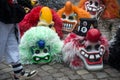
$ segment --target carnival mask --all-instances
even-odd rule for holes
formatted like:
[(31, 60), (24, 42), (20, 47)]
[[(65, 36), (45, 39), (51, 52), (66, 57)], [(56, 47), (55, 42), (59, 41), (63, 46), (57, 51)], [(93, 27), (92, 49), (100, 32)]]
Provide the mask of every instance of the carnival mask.
[(89, 0), (85, 3), (85, 7), (86, 11), (87, 11), (91, 14), (92, 18), (100, 19), (98, 18), (100, 17), (102, 13), (105, 8), (105, 7), (102, 2), (103, 1), (97, 0)]
[(83, 61), (86, 68), (86, 69), (91, 70), (99, 70), (103, 68), (103, 57), (105, 50), (104, 46), (98, 43), (92, 44), (94, 43), (88, 42), (88, 45), (83, 48), (80, 49), (80, 56), (79, 54), (80, 57)]
[(62, 16), (63, 28), (62, 27), (63, 31), (70, 32), (72, 32), (75, 28), (77, 24), (77, 14), (75, 13), (71, 13), (70, 15), (66, 15), (65, 12)]
[(32, 54), (32, 59), (33, 63), (48, 63), (52, 60), (50, 50), (50, 46), (45, 46), (45, 42), (43, 40), (39, 40), (41, 41), (38, 41), (36, 46), (32, 46), (31, 48), (32, 52), (33, 56)]
[(105, 52), (105, 46), (101, 44), (100, 40), (99, 42), (100, 34), (98, 31), (92, 30), (94, 31), (91, 30), (90, 32), (89, 30), (86, 36), (90, 36), (85, 39), (87, 39), (84, 43), (84, 47), (81, 47), (80, 50), (79, 57), (82, 59), (86, 69), (91, 70), (99, 70), (103, 68), (103, 56)]

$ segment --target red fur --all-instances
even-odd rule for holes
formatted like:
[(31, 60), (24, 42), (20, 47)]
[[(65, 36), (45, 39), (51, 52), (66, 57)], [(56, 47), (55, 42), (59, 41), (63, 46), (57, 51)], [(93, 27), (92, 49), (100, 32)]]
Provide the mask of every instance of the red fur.
[(84, 37), (76, 35), (75, 33), (71, 33), (65, 38), (64, 43), (64, 45), (69, 42), (72, 42), (73, 43), (73, 47), (74, 46), (77, 48), (81, 47), (82, 45), (83, 47), (82, 41), (84, 41)]
[[(26, 31), (32, 27), (37, 25), (37, 23), (39, 20), (39, 14), (42, 7), (43, 6), (38, 6), (34, 8), (33, 8), (30, 13), (26, 14), (24, 18), (19, 24), (19, 25), (21, 36), (23, 35), (25, 31)], [(54, 26), (56, 30), (56, 31), (60, 37), (61, 38), (63, 38), (62, 27), (62, 22), (60, 18), (55, 11), (51, 9), (53, 16), (53, 20), (55, 24), (54, 25)]]
[(107, 38), (103, 36), (101, 36), (100, 39), (101, 44), (104, 45), (106, 49), (105, 54), (103, 58), (105, 60), (107, 60), (109, 55), (109, 46)]
[[(84, 48), (85, 46), (85, 44), (87, 40), (85, 37), (79, 36), (74, 33), (70, 33), (65, 39), (64, 41), (63, 54), (64, 54), (66, 59), (65, 58), (66, 63), (68, 61), (69, 62), (71, 67), (77, 69), (75, 68), (83, 67), (83, 65), (84, 67), (83, 62), (79, 56), (79, 50), (80, 48)], [(101, 35), (100, 37), (99, 35), (99, 40), (97, 41), (100, 41), (101, 45), (104, 45), (105, 47), (105, 55), (104, 53), (103, 60), (106, 61), (107, 61), (109, 53), (109, 48), (107, 47), (109, 47), (107, 38)], [(67, 59), (66, 57), (67, 55)]]
[(72, 66), (78, 67), (82, 66), (80, 67), (84, 66), (82, 64), (82, 60), (77, 56), (75, 56), (73, 61), (72, 62)]
[(109, 46), (107, 38), (103, 36), (101, 36), (100, 39), (101, 44), (105, 46), (106, 47), (108, 47)]
[(77, 35), (75, 33), (71, 33), (65, 38), (64, 42), (65, 44), (69, 42), (73, 39), (77, 37)]

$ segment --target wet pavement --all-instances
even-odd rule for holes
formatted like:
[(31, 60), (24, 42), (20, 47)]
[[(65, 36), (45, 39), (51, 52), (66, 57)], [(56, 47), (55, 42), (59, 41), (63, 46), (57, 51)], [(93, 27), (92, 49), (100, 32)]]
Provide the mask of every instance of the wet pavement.
[[(28, 80), (120, 80), (120, 72), (113, 68), (105, 64), (104, 63), (104, 67), (103, 70), (97, 71), (89, 71), (85, 69), (74, 70), (70, 68), (63, 63), (51, 63), (47, 64), (41, 65), (40, 64), (24, 65), (24, 68), (27, 70), (31, 70), (36, 69), (38, 72), (38, 74), (34, 77)], [(4, 63), (1, 63), (0, 66), (0, 80), (13, 80), (12, 76), (13, 74), (12, 70), (10, 66)]]

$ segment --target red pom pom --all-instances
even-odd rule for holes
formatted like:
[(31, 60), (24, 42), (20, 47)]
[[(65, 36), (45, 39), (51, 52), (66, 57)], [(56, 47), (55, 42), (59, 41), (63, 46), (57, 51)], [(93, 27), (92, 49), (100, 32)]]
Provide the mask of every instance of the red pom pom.
[(100, 40), (100, 38), (101, 34), (99, 30), (97, 29), (91, 28), (93, 29), (91, 29), (87, 32), (86, 39), (90, 41), (91, 42), (98, 42), (96, 41)]

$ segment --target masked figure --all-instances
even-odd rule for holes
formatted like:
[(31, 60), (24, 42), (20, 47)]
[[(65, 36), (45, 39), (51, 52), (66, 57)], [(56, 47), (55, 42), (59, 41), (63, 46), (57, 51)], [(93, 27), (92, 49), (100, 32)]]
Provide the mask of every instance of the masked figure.
[(77, 34), (72, 33), (68, 35), (64, 41), (64, 45), (62, 50), (63, 56), (64, 54), (63, 59), (65, 63), (69, 63), (68, 64), (71, 68), (78, 69), (82, 67), (87, 68), (85, 69), (93, 71), (95, 70), (99, 70), (103, 69), (103, 61), (106, 60), (107, 60), (109, 50), (108, 52), (108, 42), (106, 38), (102, 36), (99, 30), (97, 29), (92, 28), (90, 29), (89, 29), (85, 37), (76, 35)]
[(35, 7), (31, 10), (31, 12), (27, 14), (26, 14), (23, 20), (19, 23), (19, 25), (20, 31), (22, 36), (24, 33), (25, 32), (29, 29), (34, 26), (41, 25), (45, 26), (45, 25), (55, 30), (58, 35), (61, 39), (63, 38), (62, 27), (62, 22), (60, 18), (54, 10), (49, 8), (45, 6), (46, 7), (39, 6)]
[(83, 1), (80, 1), (79, 7), (81, 8), (82, 7), (91, 14), (92, 18), (94, 18), (98, 19), (105, 8), (105, 7), (102, 2), (103, 1), (97, 0), (84, 0), (85, 2), (84, 3), (84, 7), (80, 5), (83, 4), (81, 2)]
[(109, 19), (118, 18), (120, 17), (119, 10), (120, 12), (120, 7), (117, 2), (116, 0), (80, 0), (80, 1), (78, 5), (79, 8), (82, 8), (87, 11), (90, 12), (90, 13), (93, 19), (94, 18), (99, 19), (101, 17), (105, 19)]
[(37, 27), (33, 27), (26, 31), (24, 35), (22, 36), (20, 46), (19, 45), (20, 50), (21, 62), (24, 64), (30, 64), (34, 63), (41, 64), (50, 63), (50, 62), (55, 60), (59, 60), (58, 57), (60, 54), (60, 52), (62, 48), (63, 43), (58, 36), (57, 33), (48, 27), (43, 26), (39, 26)]
[(71, 32), (75, 32), (77, 28), (77, 27), (79, 24), (79, 19), (82, 18), (90, 18), (90, 14), (84, 10), (83, 9), (79, 9), (78, 7), (73, 5), (70, 1), (67, 1), (65, 4), (65, 6), (57, 11), (57, 12), (61, 19), (63, 23), (62, 31), (63, 30), (65, 32), (69, 32), (67, 33)]

